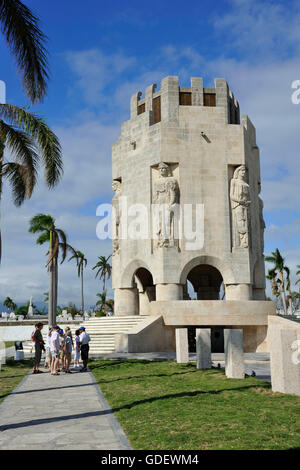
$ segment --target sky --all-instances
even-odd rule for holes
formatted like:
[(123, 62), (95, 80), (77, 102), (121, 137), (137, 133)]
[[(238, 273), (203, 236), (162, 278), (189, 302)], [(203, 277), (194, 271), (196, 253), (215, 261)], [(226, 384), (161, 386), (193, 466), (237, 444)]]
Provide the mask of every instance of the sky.
[[(25, 97), (14, 61), (2, 37), (0, 37), (0, 79), (6, 83), (7, 102), (26, 107), (44, 117), (60, 139), (63, 148), (64, 174), (62, 182), (51, 192), (43, 184), (43, 170), (40, 170), (39, 183), (32, 198), (20, 208), (14, 208), (9, 188), (5, 186), (2, 200), (1, 223), (3, 242), (3, 258), (0, 270), (0, 303), (8, 295), (18, 303), (25, 302), (32, 296), (35, 302), (42, 301), (44, 292), (48, 291), (48, 276), (45, 267), (47, 248), (35, 244), (36, 237), (28, 232), (29, 219), (38, 212), (49, 213), (56, 219), (56, 225), (67, 232), (70, 244), (84, 253), (89, 261), (85, 276), (85, 296), (87, 308), (95, 304), (97, 294), (103, 286), (91, 268), (97, 261), (97, 256), (111, 254), (111, 241), (101, 241), (96, 237), (97, 205), (111, 201), (111, 145), (118, 137), (121, 123), (129, 118), (130, 95), (154, 83), (160, 84), (161, 79), (169, 75), (177, 75), (181, 86), (190, 86), (190, 76), (203, 77), (205, 87), (213, 86), (213, 78), (225, 78), (239, 102), (242, 114), (248, 114), (256, 128), (261, 161), (262, 193), (266, 225), (265, 238), (265, 255), (279, 248), (291, 270), (293, 284), (295, 280), (296, 265), (300, 264), (300, 214), (299, 199), (300, 171), (300, 105), (292, 102), (292, 83), (300, 78), (300, 4), (296, 1), (277, 1), (237, 0), (210, 2), (185, 0), (120, 1), (85, 0), (84, 4), (78, 0), (29, 0), (25, 2), (41, 20), (41, 27), (48, 37), (48, 45), (51, 76), (47, 97), (41, 105), (31, 106)], [(75, 263), (71, 261), (59, 266), (59, 305), (65, 305), (71, 301), (80, 306), (80, 282), (77, 277)], [(107, 294), (112, 295), (110, 282)]]

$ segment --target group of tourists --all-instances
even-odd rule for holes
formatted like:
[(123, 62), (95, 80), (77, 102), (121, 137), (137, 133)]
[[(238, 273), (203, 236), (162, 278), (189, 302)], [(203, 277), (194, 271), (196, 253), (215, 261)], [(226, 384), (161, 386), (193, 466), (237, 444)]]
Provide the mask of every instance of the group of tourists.
[[(74, 351), (74, 369), (78, 368), (80, 372), (86, 372), (87, 370), (89, 351), (89, 344), (90, 338), (84, 327), (80, 327), (75, 332), (75, 338), (73, 339), (72, 333), (70, 327), (67, 326), (64, 331), (57, 325), (50, 327), (46, 338), (46, 343), (45, 343), (41, 332), (43, 328), (43, 324), (38, 322), (35, 326), (35, 330), (32, 334), (31, 339), (35, 346), (35, 352), (33, 374), (41, 373), (43, 372), (39, 368), (43, 351), (46, 355), (45, 362), (45, 368), (49, 369), (52, 375), (58, 375), (61, 371), (65, 373), (72, 373), (70, 369), (73, 349)], [(79, 365), (80, 355), (82, 360), (83, 366), (81, 370)]]

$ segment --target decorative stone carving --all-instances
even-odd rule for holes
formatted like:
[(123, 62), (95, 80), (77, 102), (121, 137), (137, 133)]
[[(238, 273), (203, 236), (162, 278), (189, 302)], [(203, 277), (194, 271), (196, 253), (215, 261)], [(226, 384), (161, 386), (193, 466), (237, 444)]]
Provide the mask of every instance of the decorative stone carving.
[[(264, 205), (263, 200), (259, 197), (258, 196), (259, 208), (259, 213), (260, 231), (260, 238), (262, 254), (264, 251), (264, 231), (266, 227), (265, 222), (263, 216), (263, 209)], [(261, 190), (261, 183), (262, 182), (258, 181), (258, 194), (260, 194)]]
[(179, 197), (179, 188), (177, 180), (171, 175), (171, 170), (167, 164), (163, 162), (159, 164), (158, 169), (160, 176), (154, 180), (154, 187), (153, 202), (156, 206), (157, 209), (156, 214), (156, 225), (157, 247), (167, 247), (175, 245), (175, 237), (176, 231), (174, 213)]
[(247, 170), (244, 164), (235, 169), (230, 186), (230, 193), (232, 216), (232, 235), (233, 247), (240, 248), (248, 248), (249, 244), (249, 217), (248, 208), (251, 202), (250, 199), (250, 190), (249, 185), (246, 181), (246, 176)]
[(112, 184), (112, 188), (115, 193), (113, 199), (112, 198), (113, 216), (113, 238), (112, 242), (113, 248), (113, 255), (117, 254), (119, 251), (120, 246), (119, 242), (120, 232), (120, 222), (121, 218), (119, 204), (119, 197), (121, 193), (121, 182), (118, 180), (113, 180)]

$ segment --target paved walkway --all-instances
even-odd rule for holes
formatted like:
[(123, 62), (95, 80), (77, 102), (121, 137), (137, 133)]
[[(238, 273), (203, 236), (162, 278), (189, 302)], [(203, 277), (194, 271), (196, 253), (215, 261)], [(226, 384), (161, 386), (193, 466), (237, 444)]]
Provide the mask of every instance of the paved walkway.
[(130, 446), (124, 433), (103, 396), (91, 373), (75, 372), (71, 374), (62, 373), (58, 376), (52, 376), (46, 370), (43, 374), (27, 375), (13, 393), (0, 405), (0, 449), (14, 449), (71, 450), (75, 449), (90, 450), (94, 449), (111, 450), (129, 450)]

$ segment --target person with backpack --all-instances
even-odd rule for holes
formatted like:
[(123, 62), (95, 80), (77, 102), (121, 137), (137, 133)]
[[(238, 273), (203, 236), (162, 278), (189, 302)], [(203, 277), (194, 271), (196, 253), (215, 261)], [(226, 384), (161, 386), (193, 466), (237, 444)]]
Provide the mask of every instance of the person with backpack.
[(33, 339), (35, 346), (35, 347), (34, 368), (32, 374), (41, 373), (43, 372), (39, 370), (39, 365), (41, 360), (42, 352), (45, 351), (44, 343), (41, 331), (43, 328), (43, 324), (38, 322), (35, 326), (35, 331), (33, 335)]
[(71, 357), (72, 353), (73, 345), (72, 335), (71, 331), (69, 327), (68, 326), (65, 330), (64, 350), (64, 359), (65, 369), (65, 373), (71, 373), (70, 368)]
[(79, 368), (80, 350), (80, 340), (79, 335), (80, 337), (80, 332), (81, 331), (77, 330), (75, 332), (75, 337), (74, 354), (74, 368)]

